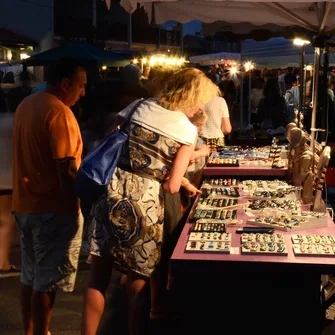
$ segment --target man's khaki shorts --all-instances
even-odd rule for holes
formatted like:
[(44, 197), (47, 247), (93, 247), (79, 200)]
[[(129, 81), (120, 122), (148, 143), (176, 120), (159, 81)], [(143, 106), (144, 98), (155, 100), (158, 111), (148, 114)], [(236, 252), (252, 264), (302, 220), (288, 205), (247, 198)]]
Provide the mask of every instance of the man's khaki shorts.
[(20, 232), (21, 238), (22, 267), (21, 278), (21, 282), (39, 292), (47, 292), (59, 290), (66, 292), (71, 292), (74, 288), (78, 265), (80, 250), (82, 242), (83, 223), (83, 219), (82, 215), (38, 214), (38, 215), (18, 213), (14, 213), (16, 225)]

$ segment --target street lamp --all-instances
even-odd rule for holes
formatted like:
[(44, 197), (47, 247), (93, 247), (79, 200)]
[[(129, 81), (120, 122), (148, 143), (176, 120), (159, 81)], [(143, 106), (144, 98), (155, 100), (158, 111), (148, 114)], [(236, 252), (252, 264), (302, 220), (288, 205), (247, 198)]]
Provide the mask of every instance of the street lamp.
[(309, 45), (311, 42), (307, 40), (299, 39), (301, 38), (297, 38), (293, 40), (293, 44), (297, 46), (302, 46)]
[(251, 82), (252, 70), (254, 69), (254, 65), (252, 62), (248, 61), (249, 62), (244, 63), (244, 67), (246, 72), (248, 72), (249, 77), (248, 84), (248, 90), (249, 94), (248, 103), (248, 124), (252, 123), (251, 122), (251, 86)]

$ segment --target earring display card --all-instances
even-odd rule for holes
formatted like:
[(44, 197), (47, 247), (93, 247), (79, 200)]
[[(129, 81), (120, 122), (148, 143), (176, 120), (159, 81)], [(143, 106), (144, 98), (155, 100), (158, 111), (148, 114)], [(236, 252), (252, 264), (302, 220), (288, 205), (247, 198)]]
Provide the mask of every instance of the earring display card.
[(196, 232), (192, 232), (190, 235), (188, 240), (191, 241), (201, 241), (206, 242), (210, 241), (229, 242), (231, 241), (231, 234), (229, 233), (222, 233), (212, 232), (206, 233), (204, 232), (200, 233)]
[(202, 241), (188, 241), (185, 250), (187, 252), (204, 252), (217, 253), (221, 253), (230, 254), (230, 250), (231, 246), (230, 242), (225, 242), (217, 241), (219, 242), (213, 241), (208, 242)]
[(239, 161), (238, 159), (228, 158), (224, 158), (218, 154), (215, 154), (207, 160), (207, 167), (239, 167)]
[(276, 229), (285, 231), (289, 231), (293, 229), (299, 228), (300, 226), (303, 222), (307, 222), (307, 220), (303, 219), (299, 219), (282, 215), (283, 216), (277, 216), (273, 215), (273, 216), (264, 217), (260, 217), (253, 219), (246, 220), (248, 224), (250, 224), (263, 227), (275, 228)]
[(225, 179), (218, 178), (214, 179), (204, 180), (202, 187), (207, 187), (207, 185), (210, 186), (215, 187), (222, 186), (220, 187), (226, 186), (228, 187), (233, 186), (237, 186), (238, 184), (238, 183), (237, 179), (230, 179), (232, 178)]
[(219, 210), (205, 209), (200, 209), (200, 208), (195, 210), (194, 215), (193, 213), (192, 221), (195, 221), (199, 219), (214, 219), (218, 220), (235, 219), (237, 215), (237, 210), (225, 210), (217, 209)]
[(285, 243), (278, 243), (270, 241), (271, 242), (254, 242), (248, 241), (241, 244), (241, 253), (243, 254), (272, 255), (287, 255), (287, 249)]
[(296, 210), (300, 209), (300, 205), (298, 201), (296, 200), (276, 200), (270, 199), (272, 200), (255, 200), (249, 201), (248, 209), (252, 210), (257, 211), (267, 208), (276, 209), (281, 209), (293, 211), (298, 211)]
[(201, 207), (205, 209), (206, 206), (209, 209), (213, 207), (214, 208), (218, 207), (222, 208), (230, 206), (233, 206), (238, 204), (238, 200), (233, 198), (214, 198), (210, 197), (212, 198), (200, 198), (197, 204), (197, 207)]
[(204, 196), (217, 196), (215, 195), (221, 196), (232, 197), (236, 197), (236, 198), (240, 196), (239, 192), (238, 187), (208, 187), (206, 188), (202, 187), (202, 192)]
[(331, 244), (331, 245), (335, 244), (335, 237), (331, 235), (320, 235), (316, 234), (312, 235), (304, 235), (298, 234), (300, 235), (292, 235), (291, 239), (293, 244)]
[(277, 243), (284, 243), (284, 235), (279, 233), (280, 234), (271, 234), (251, 233), (243, 233), (241, 236), (241, 242), (243, 243), (247, 242), (266, 243), (270, 242)]
[(272, 191), (282, 192), (283, 191), (289, 190), (294, 187), (283, 181), (277, 180), (246, 180), (242, 182), (242, 185), (245, 190), (249, 190)]
[(226, 233), (226, 225), (225, 223), (217, 222), (196, 222), (191, 229), (191, 232), (200, 233), (204, 232), (207, 233)]
[(303, 243), (299, 244), (294, 244), (292, 245), (294, 253), (297, 256), (310, 256), (335, 257), (335, 245), (333, 244), (320, 244), (322, 243), (316, 244)]

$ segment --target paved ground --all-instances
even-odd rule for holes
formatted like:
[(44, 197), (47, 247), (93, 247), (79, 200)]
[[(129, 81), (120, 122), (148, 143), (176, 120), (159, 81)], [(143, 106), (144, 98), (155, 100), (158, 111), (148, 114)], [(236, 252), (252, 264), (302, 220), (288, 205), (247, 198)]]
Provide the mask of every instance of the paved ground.
[[(59, 293), (55, 306), (50, 329), (53, 335), (80, 335), (81, 312), (84, 292), (87, 282), (89, 267), (85, 262), (84, 256), (81, 261), (77, 281), (76, 290), (69, 294)], [(119, 285), (119, 274), (114, 272), (107, 298), (105, 313), (102, 320), (98, 335), (127, 335), (126, 324), (126, 302), (124, 288)], [(19, 277), (0, 279), (0, 335), (22, 335), (19, 305)], [(171, 322), (165, 323), (155, 323), (145, 322), (140, 333), (142, 335), (165, 335), (169, 334), (178, 335), (193, 335), (194, 331), (187, 330), (182, 331), (181, 327), (176, 323)], [(335, 335), (335, 322), (332, 322), (325, 330), (322, 335)], [(13, 253), (13, 263), (19, 264), (19, 250), (17, 247)], [(234, 331), (228, 331), (224, 334), (231, 335), (239, 334)], [(243, 308), (240, 312), (242, 322), (243, 320)], [(145, 312), (148, 306), (143, 306)]]
[[(80, 335), (80, 330), (81, 314), (84, 292), (87, 285), (89, 266), (85, 263), (86, 257), (82, 256), (77, 278), (76, 287), (74, 293), (58, 293), (53, 313), (50, 330), (53, 335)], [(102, 319), (98, 335), (127, 335), (126, 320), (127, 322), (126, 299), (125, 290), (119, 283), (120, 274), (116, 271), (113, 275), (107, 296), (105, 312)], [(22, 335), (19, 302), (19, 277), (8, 278), (0, 279), (0, 335)], [(139, 335), (164, 335), (173, 333), (177, 335), (178, 324), (155, 323), (153, 324), (146, 320), (142, 326)], [(19, 248), (14, 248), (12, 258), (12, 262), (16, 265), (20, 266), (20, 252)], [(148, 307), (144, 306), (144, 312)]]

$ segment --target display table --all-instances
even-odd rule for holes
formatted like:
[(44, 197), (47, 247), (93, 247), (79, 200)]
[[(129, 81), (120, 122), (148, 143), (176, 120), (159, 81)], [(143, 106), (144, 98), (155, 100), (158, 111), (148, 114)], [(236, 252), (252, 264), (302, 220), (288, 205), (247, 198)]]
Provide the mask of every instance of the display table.
[[(324, 312), (320, 304), (320, 274), (335, 274), (335, 257), (319, 257), (295, 256), (292, 248), (291, 235), (296, 234), (310, 234), (335, 235), (335, 225), (329, 216), (328, 227), (290, 232), (280, 231), (285, 237), (288, 254), (279, 256), (265, 255), (241, 255), (241, 235), (235, 233), (236, 229), (243, 226), (228, 227), (227, 232), (232, 233), (232, 254), (226, 254), (199, 252), (184, 252), (192, 224), (186, 223), (171, 258), (171, 271), (180, 290), (180, 294), (186, 301), (182, 307), (187, 311), (183, 314), (186, 324), (191, 324), (195, 314), (199, 312), (206, 327), (201, 329), (203, 322), (194, 328), (190, 334), (201, 334), (205, 331), (217, 331), (217, 325), (213, 323), (213, 319), (221, 318), (221, 322), (227, 327), (237, 327), (236, 331), (227, 334), (261, 334), (262, 332), (274, 334), (321, 334), (324, 318)], [(252, 217), (246, 215), (243, 210), (239, 208), (237, 218), (245, 220)]]
[(236, 167), (208, 167), (206, 166), (203, 171), (204, 176), (244, 176), (257, 177), (261, 176), (268, 177), (286, 177), (288, 168), (275, 169), (270, 167), (259, 166), (261, 167), (250, 166)]
[[(325, 257), (295, 256), (292, 248), (291, 235), (302, 234), (308, 234), (331, 235), (335, 236), (335, 224), (329, 215), (328, 223), (328, 227), (288, 232), (279, 231), (284, 234), (288, 255), (273, 256), (269, 255), (245, 255), (241, 254), (240, 247), (241, 243), (240, 241), (241, 235), (235, 233), (235, 230), (239, 227), (247, 226), (245, 224), (227, 228), (227, 232), (232, 234), (232, 239), (231, 244), (237, 254), (192, 253), (185, 252), (185, 248), (192, 223), (186, 223), (177, 244), (171, 259), (171, 265), (174, 272), (183, 271), (186, 267), (189, 272), (194, 268), (198, 271), (200, 267), (203, 271), (219, 271), (222, 267), (222, 263), (225, 263), (225, 270), (240, 271), (273, 271), (277, 272), (288, 271), (298, 271), (322, 273), (328, 274), (335, 273), (335, 257)], [(252, 218), (246, 215), (242, 209), (239, 209), (237, 218), (243, 220)], [(218, 267), (216, 270), (215, 263)]]

